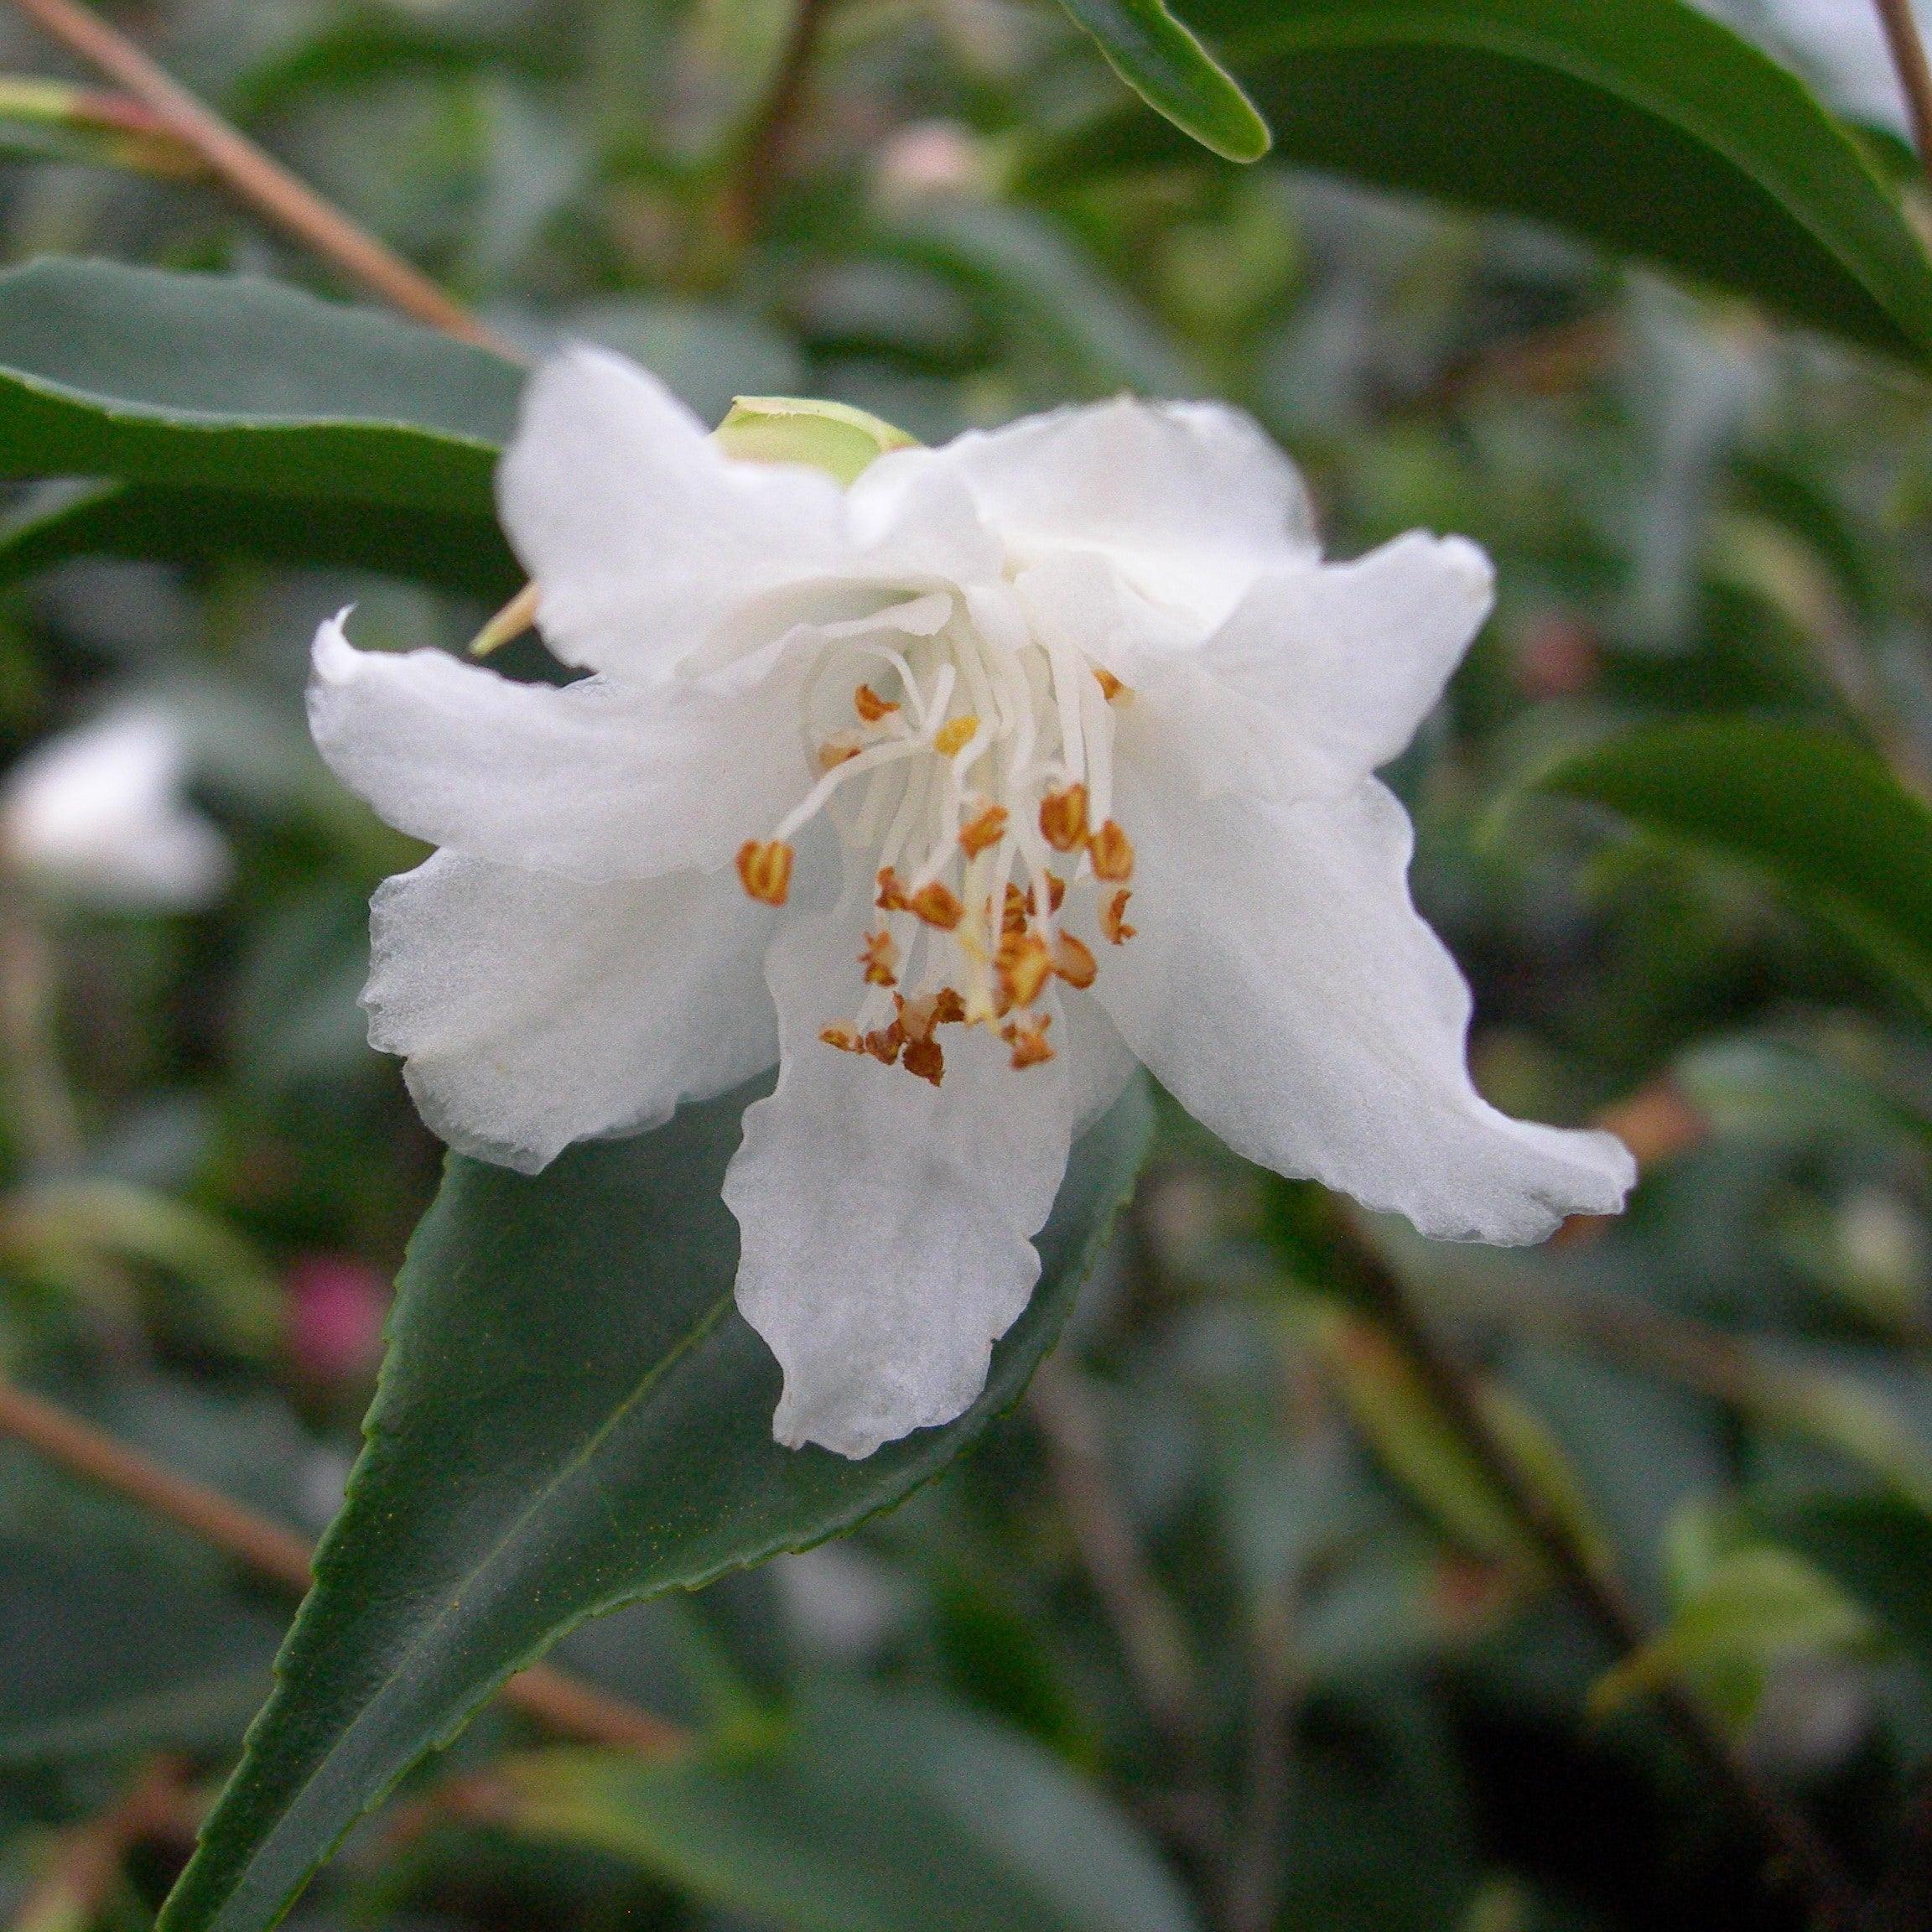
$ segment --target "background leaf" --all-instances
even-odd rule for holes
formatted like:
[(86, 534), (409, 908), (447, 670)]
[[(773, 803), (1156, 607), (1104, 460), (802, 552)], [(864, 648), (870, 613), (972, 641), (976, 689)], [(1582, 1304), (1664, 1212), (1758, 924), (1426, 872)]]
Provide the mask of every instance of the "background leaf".
[(1052, 1218), (1039, 1238), (1044, 1272), (1029, 1308), (996, 1348), (985, 1392), (963, 1417), (852, 1462), (818, 1448), (784, 1451), (770, 1436), (781, 1377), (769, 1351), (735, 1311), (736, 1228), (718, 1192), (750, 1090), (688, 1109), (653, 1135), (571, 1149), (537, 1178), (452, 1156), (444, 1190), (411, 1244), (364, 1454), (317, 1561), (317, 1580), (278, 1665), (278, 1686), (162, 1921), (170, 1932), (268, 1926), (350, 1825), (427, 1750), (449, 1737), (492, 1689), (577, 1623), (629, 1600), (705, 1580), (849, 1529), (936, 1473), (1017, 1394), (1052, 1343), (1139, 1166), (1148, 1128), (1147, 1098), (1138, 1084), (1078, 1144)]
[[(1856, 141), (1788, 71), (1680, 0), (1208, 0), (1199, 18), (1249, 84), (1285, 158), (1334, 169), (1371, 184), (1439, 195), (1466, 205), (1547, 218), (1614, 251), (1649, 259), (1766, 302), (1789, 317), (1923, 362), (1932, 359), (1932, 270), (1923, 248)], [(1142, 164), (1178, 145), (1158, 124), (1119, 117), (1046, 153), (1036, 176), (1046, 185), (1081, 164)]]
[(1237, 163), (1253, 163), (1266, 153), (1271, 143), (1268, 127), (1237, 84), (1208, 55), (1194, 35), (1158, 0), (1062, 0), (1067, 13), (1097, 40), (1109, 63), (1130, 87), (1176, 127), (1213, 152)]
[(416, 325), (247, 277), (181, 275), (107, 262), (46, 260), (0, 274), (0, 473), (13, 477), (91, 475), (264, 496), (489, 517), (495, 456), (511, 429), (524, 372), (516, 365)]
[(558, 1751), (530, 1755), (504, 1766), (511, 1828), (534, 1836), (562, 1837), (637, 1861), (716, 1902), (805, 1932), (1182, 1932), (1197, 1921), (1173, 1878), (1123, 1816), (1077, 1781), (1038, 1743), (932, 1695), (880, 1693), (856, 1684), (823, 1678), (806, 1684), (776, 1748), (715, 1747), (674, 1762), (652, 1764), (610, 1753)]
[(1679, 720), (1624, 733), (1540, 775), (1535, 788), (1606, 805), (1654, 831), (1712, 849), (1763, 868), (1805, 904), (1853, 937), (1923, 1000), (1932, 1004), (1932, 813), (1903, 787), (1880, 759), (1854, 741), (1827, 729), (1747, 718)]

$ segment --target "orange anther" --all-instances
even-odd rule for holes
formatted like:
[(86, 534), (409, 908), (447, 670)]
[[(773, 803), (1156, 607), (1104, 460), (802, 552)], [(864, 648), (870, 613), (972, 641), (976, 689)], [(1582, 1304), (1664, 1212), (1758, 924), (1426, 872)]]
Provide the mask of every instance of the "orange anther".
[(958, 842), (969, 857), (977, 856), (980, 852), (1000, 843), (1004, 835), (1008, 813), (1005, 807), (989, 803), (958, 831)]
[(929, 1039), (907, 1041), (904, 1047), (901, 1062), (906, 1071), (927, 1080), (937, 1088), (941, 1085), (944, 1069), (943, 1052), (938, 1043)]
[(1057, 936), (1053, 950), (1052, 969), (1055, 974), (1077, 988), (1083, 989), (1092, 985), (1097, 975), (1098, 969), (1094, 956), (1084, 943), (1072, 935), (1063, 932)]
[(1002, 1030), (1000, 1037), (1012, 1048), (1011, 1067), (1016, 1071), (1051, 1060), (1055, 1054), (1045, 1038), (1051, 1015), (1040, 1015), (1031, 1026), (1024, 1026), (1016, 1022), (1010, 1023)]
[(870, 1032), (864, 1036), (861, 1048), (887, 1066), (893, 1064), (898, 1055), (903, 1037), (896, 1021), (891, 1027)]
[(1132, 894), (1124, 890), (1115, 893), (1101, 906), (1099, 917), (1102, 931), (1109, 942), (1117, 946), (1135, 935), (1136, 928), (1124, 922), (1124, 911)]
[(821, 1030), (819, 1038), (824, 1043), (844, 1052), (857, 1053), (864, 1051), (864, 1042), (855, 1030), (847, 1026), (836, 1024), (827, 1026)]
[(854, 691), (854, 708), (860, 718), (868, 724), (875, 723), (900, 709), (898, 703), (885, 701), (865, 683), (860, 683)]
[(1104, 701), (1110, 703), (1120, 693), (1127, 689), (1121, 681), (1104, 667), (1096, 665), (1093, 667), (1093, 675), (1102, 688)]
[(965, 1005), (960, 995), (951, 987), (941, 987), (933, 996), (935, 1003), (932, 1021), (933, 1026), (963, 1022), (966, 1016)]
[(1040, 830), (1050, 845), (1062, 852), (1077, 851), (1086, 841), (1088, 794), (1084, 785), (1076, 784), (1062, 792), (1047, 793), (1042, 799), (1039, 812)]
[(973, 739), (979, 729), (979, 719), (972, 714), (963, 714), (951, 719), (938, 730), (933, 739), (934, 749), (943, 756), (951, 757), (959, 751)]
[(964, 908), (958, 898), (944, 885), (935, 880), (922, 887), (906, 901), (907, 908), (925, 923), (943, 930), (951, 930), (958, 927), (963, 915)]
[(881, 870), (876, 875), (878, 896), (875, 902), (876, 908), (888, 911), (906, 911), (911, 909), (894, 868), (889, 866)]
[(776, 906), (786, 904), (793, 863), (792, 848), (782, 842), (761, 843), (753, 841), (743, 844), (737, 855), (736, 865), (745, 891), (755, 899)]
[(864, 978), (867, 984), (890, 988), (896, 984), (896, 969), (901, 960), (900, 949), (889, 932), (882, 931), (866, 935), (859, 963), (864, 969)]
[(1030, 932), (1003, 936), (994, 962), (1000, 986), (1015, 1005), (1028, 1006), (1039, 995), (1053, 969), (1053, 958), (1044, 940)]
[(824, 741), (818, 748), (818, 761), (821, 772), (827, 772), (859, 755), (862, 746), (841, 735)]
[(1049, 907), (1050, 911), (1057, 913), (1063, 901), (1067, 889), (1066, 880), (1049, 873), (1046, 876)]
[(1092, 836), (1088, 848), (1088, 857), (1098, 878), (1116, 883), (1124, 882), (1132, 876), (1135, 860), (1134, 848), (1118, 823), (1109, 818)]

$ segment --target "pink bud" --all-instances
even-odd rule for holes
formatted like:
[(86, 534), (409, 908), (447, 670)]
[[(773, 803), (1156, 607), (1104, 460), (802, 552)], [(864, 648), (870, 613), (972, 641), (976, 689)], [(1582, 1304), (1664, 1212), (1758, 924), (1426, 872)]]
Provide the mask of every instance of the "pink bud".
[(319, 1382), (349, 1383), (365, 1380), (373, 1374), (382, 1356), (382, 1327), (391, 1299), (391, 1284), (382, 1274), (351, 1257), (316, 1254), (299, 1259), (291, 1266), (286, 1279), (288, 1348), (297, 1368), (305, 1376)]

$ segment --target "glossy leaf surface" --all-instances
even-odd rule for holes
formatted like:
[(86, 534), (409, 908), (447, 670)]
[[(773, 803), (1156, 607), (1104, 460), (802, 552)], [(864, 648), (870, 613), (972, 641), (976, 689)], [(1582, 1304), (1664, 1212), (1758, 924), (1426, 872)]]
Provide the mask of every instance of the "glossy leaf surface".
[(451, 1736), (492, 1689), (574, 1624), (622, 1602), (708, 1578), (848, 1530), (938, 1472), (1017, 1395), (1053, 1339), (1137, 1170), (1148, 1129), (1146, 1096), (1137, 1084), (1077, 1145), (1053, 1216), (1038, 1239), (1044, 1272), (1030, 1307), (995, 1349), (986, 1391), (965, 1416), (853, 1462), (815, 1447), (787, 1452), (770, 1436), (781, 1379), (774, 1359), (735, 1311), (736, 1226), (718, 1192), (752, 1089), (688, 1109), (653, 1135), (574, 1148), (536, 1178), (452, 1156), (442, 1194), (413, 1239), (389, 1330), (389, 1352), (349, 1498), (318, 1554), (317, 1580), (278, 1665), (279, 1685), (162, 1921), (169, 1932), (268, 1926), (350, 1825), (426, 1751)]
[[(1552, 221), (1618, 253), (1650, 259), (1767, 303), (1788, 317), (1919, 361), (1932, 360), (1932, 265), (1858, 143), (1794, 75), (1681, 0), (1208, 0), (1197, 18), (1252, 91), (1284, 156), (1381, 185)], [(1179, 147), (1160, 124), (1123, 116), (1046, 154), (1043, 182), (1085, 164), (1143, 164)]]
[(834, 1680), (808, 1684), (779, 1742), (760, 1751), (717, 1748), (652, 1764), (605, 1752), (560, 1751), (534, 1754), (506, 1767), (511, 1827), (532, 1836), (563, 1838), (633, 1860), (713, 1902), (802, 1932), (1182, 1932), (1197, 1921), (1174, 1879), (1125, 1818), (1078, 1781), (1038, 1743), (930, 1695), (892, 1695)]
[(183, 275), (101, 262), (45, 260), (0, 275), (0, 473), (13, 478), (80, 475), (486, 518), (492, 514), (491, 477), (498, 449), (511, 430), (524, 372), (516, 365), (413, 325), (249, 278)]
[(1690, 719), (1637, 729), (1559, 765), (1540, 777), (1539, 788), (1607, 806), (1654, 831), (1716, 850), (1763, 869), (1804, 903), (1859, 943), (1922, 1000), (1932, 1003), (1932, 812), (1904, 789), (1881, 760), (1848, 737), (1820, 728), (1754, 719)]
[(1168, 11), (1161, 0), (1062, 0), (1068, 13), (1095, 39), (1112, 67), (1146, 102), (1185, 133), (1223, 158), (1242, 163), (1253, 163), (1266, 153), (1271, 143), (1267, 125), (1237, 84), (1209, 55), (1192, 33)]

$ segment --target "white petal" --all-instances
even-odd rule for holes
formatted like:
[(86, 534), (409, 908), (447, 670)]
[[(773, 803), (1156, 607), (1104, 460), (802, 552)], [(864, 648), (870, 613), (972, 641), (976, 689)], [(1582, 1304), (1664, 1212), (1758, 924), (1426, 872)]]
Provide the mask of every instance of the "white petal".
[(1270, 573), (1253, 585), (1235, 613), (1202, 652), (1204, 666), (1233, 690), (1265, 706), (1281, 720), (1289, 740), (1301, 753), (1316, 752), (1332, 768), (1333, 788), (1347, 787), (1400, 753), (1439, 698), (1446, 681), (1490, 612), (1494, 574), (1485, 554), (1468, 540), (1412, 532), (1354, 562)]
[(590, 885), (441, 851), (413, 872), (384, 881), (372, 901), (373, 964), (366, 995), (372, 1046), (407, 1057), (406, 1081), (426, 1122), (454, 1149), (526, 1171), (537, 1171), (572, 1141), (639, 1130), (663, 1121), (680, 1102), (722, 1093), (773, 1062), (776, 1031), (760, 967), (775, 914), (745, 897), (734, 874), (681, 873), (652, 881)]
[(766, 974), (778, 1007), (784, 1058), (776, 1092), (746, 1111), (744, 1142), (726, 1176), (724, 1194), (743, 1232), (737, 1304), (782, 1364), (786, 1379), (773, 1432), (788, 1447), (813, 1441), (854, 1459), (917, 1428), (945, 1423), (965, 1410), (983, 1388), (992, 1344), (1025, 1309), (1041, 1268), (1031, 1237), (1045, 1223), (1063, 1173), (1076, 1108), (1092, 1098), (1095, 1080), (1071, 1081), (1063, 1057), (1015, 1074), (1005, 1049), (982, 1029), (947, 1026), (939, 1036), (947, 1061), (942, 1087), (821, 1042), (820, 1027), (851, 1015), (865, 906), (849, 900), (837, 913), (790, 924), (772, 946)]
[(1260, 572), (1312, 560), (1317, 553), (1309, 504), (1296, 470), (1249, 418), (1223, 405), (1203, 403), (1145, 403), (1125, 398), (1038, 416), (992, 433), (969, 432), (936, 455), (964, 480), (989, 525), (1004, 538), (1013, 561), (1025, 568), (1060, 550), (1088, 551), (1108, 557), (1141, 595), (1206, 630), (1218, 626)]
[(1285, 1175), (1314, 1177), (1379, 1209), (1400, 1211), (1429, 1236), (1514, 1244), (1541, 1239), (1568, 1213), (1615, 1212), (1635, 1176), (1631, 1156), (1613, 1137), (1512, 1121), (1476, 1093), (1464, 1064), (1470, 995), (1452, 958), (1412, 909), (1405, 880), (1412, 839), (1402, 807), (1373, 779), (1345, 797), (1275, 805), (1229, 795), (1207, 800), (1162, 769), (1136, 759), (1119, 773), (1117, 813), (1138, 849), (1130, 917), (1139, 935), (1106, 957), (1095, 990), (1130, 1046), (1188, 1110), (1243, 1155)]
[(844, 553), (842, 491), (829, 477), (801, 466), (732, 461), (709, 440), (703, 425), (651, 374), (610, 352), (579, 347), (539, 369), (526, 392), (519, 428), (498, 470), (498, 496), (506, 530), (539, 588), (539, 626), (552, 650), (566, 661), (643, 682), (667, 675), (741, 601), (762, 591), (834, 567)]
[(732, 691), (683, 678), (643, 688), (593, 678), (564, 688), (517, 683), (433, 649), (400, 654), (358, 652), (345, 641), (339, 620), (324, 625), (315, 641), (309, 713), (314, 740), (337, 776), (392, 824), (418, 838), (481, 859), (564, 873), (581, 880), (652, 877), (688, 865), (708, 870), (727, 864), (746, 839), (761, 839), (812, 784), (798, 735), (800, 657), (782, 656), (756, 686)]

